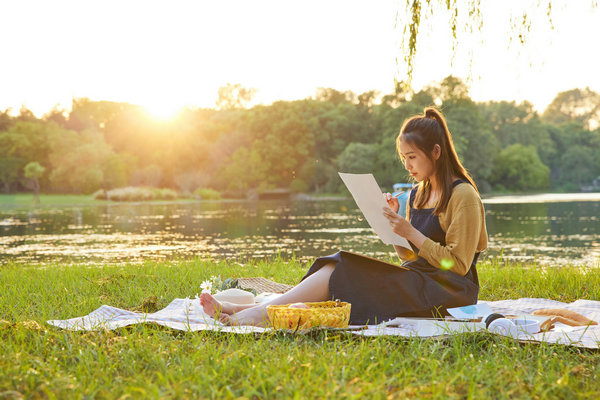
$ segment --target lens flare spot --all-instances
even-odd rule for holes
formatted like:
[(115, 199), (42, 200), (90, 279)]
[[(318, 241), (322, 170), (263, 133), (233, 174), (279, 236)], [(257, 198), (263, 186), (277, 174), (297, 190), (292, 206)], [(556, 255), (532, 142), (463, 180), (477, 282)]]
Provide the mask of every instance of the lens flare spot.
[(348, 210), (346, 206), (342, 205), (340, 208), (342, 212), (347, 212)]
[(450, 259), (444, 258), (441, 261), (441, 269), (446, 270), (447, 270), (451, 269), (454, 265), (454, 261)]

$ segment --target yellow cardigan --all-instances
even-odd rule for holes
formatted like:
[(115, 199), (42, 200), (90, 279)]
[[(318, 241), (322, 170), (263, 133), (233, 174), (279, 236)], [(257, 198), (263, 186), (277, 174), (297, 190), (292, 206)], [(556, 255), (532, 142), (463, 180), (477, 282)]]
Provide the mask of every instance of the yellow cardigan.
[[(432, 265), (438, 268), (447, 269), (463, 276), (468, 272), (476, 252), (480, 252), (487, 248), (487, 234), (485, 222), (485, 212), (480, 198), (476, 190), (468, 183), (459, 183), (453, 190), (446, 211), (439, 215), (440, 226), (446, 234), (445, 239), (447, 245), (444, 246), (428, 238), (417, 253)], [(410, 222), (410, 205), (407, 203), (407, 218)]]

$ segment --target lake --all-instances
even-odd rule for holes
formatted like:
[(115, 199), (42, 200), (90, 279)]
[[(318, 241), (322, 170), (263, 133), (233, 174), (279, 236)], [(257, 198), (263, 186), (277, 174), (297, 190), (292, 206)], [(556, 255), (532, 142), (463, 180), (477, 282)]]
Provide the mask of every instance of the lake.
[[(3, 264), (10, 260), (45, 264), (81, 262), (93, 264), (196, 257), (215, 259), (234, 259), (240, 262), (253, 258), (292, 257), (308, 262), (318, 256), (330, 254), (340, 249), (386, 258), (394, 254), (393, 248), (383, 244), (374, 234), (351, 198), (340, 200), (293, 201), (245, 201), (146, 203), (117, 203), (98, 206), (24, 207), (4, 205), (0, 209), (0, 257)], [(490, 247), (481, 257), (502, 257), (508, 260), (554, 265), (571, 264), (597, 267), (600, 262), (600, 193), (550, 194), (527, 196), (507, 196), (484, 199)]]

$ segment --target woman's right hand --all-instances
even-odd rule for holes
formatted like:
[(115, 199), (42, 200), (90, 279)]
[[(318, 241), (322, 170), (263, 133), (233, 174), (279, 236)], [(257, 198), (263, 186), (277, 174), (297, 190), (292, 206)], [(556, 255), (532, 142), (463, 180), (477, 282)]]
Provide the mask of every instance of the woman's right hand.
[(384, 193), (383, 196), (391, 210), (395, 212), (396, 213), (398, 213), (399, 207), (399, 202), (397, 198), (393, 196), (389, 193)]

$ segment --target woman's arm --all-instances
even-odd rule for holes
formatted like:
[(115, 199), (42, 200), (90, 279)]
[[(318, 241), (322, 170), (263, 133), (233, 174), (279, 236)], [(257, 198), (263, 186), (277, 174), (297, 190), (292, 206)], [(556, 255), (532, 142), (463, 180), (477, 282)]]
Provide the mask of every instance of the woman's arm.
[(404, 261), (409, 260), (411, 260), (417, 258), (416, 254), (411, 250), (401, 246), (393, 245), (396, 252), (400, 259)]
[(432, 265), (445, 270), (449, 270), (464, 276), (469, 270), (475, 253), (484, 249), (487, 242), (487, 235), (485, 231), (485, 217), (483, 207), (478, 197), (473, 201), (459, 201), (449, 205), (446, 217), (448, 218), (445, 238), (446, 246), (427, 238), (420, 248), (418, 255), (424, 258)]
[[(485, 231), (485, 219), (484, 210), (478, 195), (472, 187), (467, 186), (461, 190), (456, 190), (451, 199), (446, 212), (440, 216), (440, 223), (444, 220), (446, 246), (444, 246), (428, 238), (415, 228), (406, 220), (394, 213), (388, 208), (384, 208), (384, 214), (389, 221), (394, 231), (409, 240), (413, 245), (419, 249), (418, 255), (424, 258), (432, 265), (438, 268), (452, 271), (458, 274), (465, 275), (468, 271), (472, 262), (475, 252), (483, 250), (486, 246), (487, 240), (487, 235)], [(397, 253), (403, 260), (407, 256), (406, 251), (395, 247)]]

